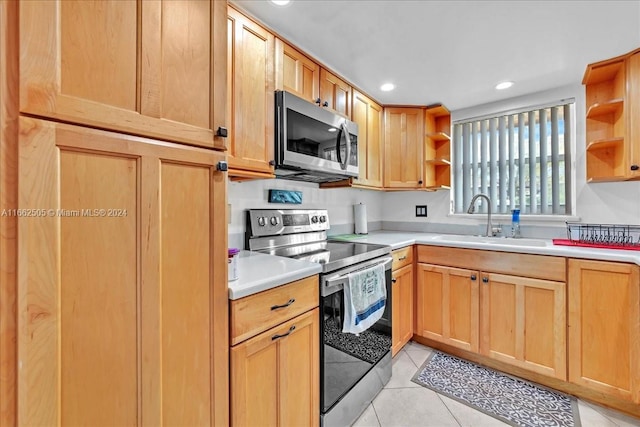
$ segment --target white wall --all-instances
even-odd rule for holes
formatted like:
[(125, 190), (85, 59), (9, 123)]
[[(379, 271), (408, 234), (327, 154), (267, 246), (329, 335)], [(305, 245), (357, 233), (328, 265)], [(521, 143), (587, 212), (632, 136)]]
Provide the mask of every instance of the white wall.
[[(584, 86), (574, 85), (500, 102), (452, 112), (452, 121), (481, 116), (493, 112), (500, 112), (575, 97), (576, 107), (576, 137), (573, 163), (576, 173), (575, 183), (576, 215), (583, 222), (596, 223), (640, 224), (640, 182), (597, 183), (591, 184), (586, 183), (585, 143), (585, 101)], [(450, 207), (450, 198), (449, 191), (439, 191), (434, 193), (414, 192), (385, 192), (382, 215), (385, 221), (398, 222), (465, 224), (484, 223), (486, 216), (480, 214), (478, 219), (449, 215)], [(556, 221), (533, 220), (524, 216), (522, 220), (523, 231), (527, 224), (538, 224), (564, 226), (564, 218)], [(415, 217), (414, 208), (415, 204), (427, 204), (429, 217), (425, 219)], [(502, 216), (497, 219), (504, 224), (509, 222), (508, 217)]]

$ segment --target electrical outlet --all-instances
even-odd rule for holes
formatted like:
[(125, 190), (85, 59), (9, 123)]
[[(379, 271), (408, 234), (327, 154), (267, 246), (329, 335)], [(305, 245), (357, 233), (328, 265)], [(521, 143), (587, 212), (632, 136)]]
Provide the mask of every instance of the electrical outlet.
[(415, 216), (418, 217), (427, 217), (427, 205), (416, 205)]

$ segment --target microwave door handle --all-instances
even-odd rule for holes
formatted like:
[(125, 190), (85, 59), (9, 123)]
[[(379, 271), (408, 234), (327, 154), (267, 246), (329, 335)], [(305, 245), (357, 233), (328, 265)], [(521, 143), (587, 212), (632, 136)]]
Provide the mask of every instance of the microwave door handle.
[[(346, 122), (343, 122), (340, 127), (337, 137), (336, 143), (337, 157), (341, 167), (341, 169), (346, 170), (347, 168), (348, 162), (350, 158), (351, 150), (351, 145), (350, 136)], [(346, 151), (345, 149), (345, 158), (343, 162), (340, 149), (340, 142), (342, 138), (343, 132), (345, 136)]]

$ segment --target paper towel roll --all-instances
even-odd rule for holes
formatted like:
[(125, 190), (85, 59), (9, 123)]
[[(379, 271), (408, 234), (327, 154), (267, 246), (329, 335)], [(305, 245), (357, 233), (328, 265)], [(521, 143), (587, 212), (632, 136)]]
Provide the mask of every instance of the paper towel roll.
[(367, 227), (367, 220), (366, 205), (361, 203), (354, 205), (355, 234), (368, 234)]

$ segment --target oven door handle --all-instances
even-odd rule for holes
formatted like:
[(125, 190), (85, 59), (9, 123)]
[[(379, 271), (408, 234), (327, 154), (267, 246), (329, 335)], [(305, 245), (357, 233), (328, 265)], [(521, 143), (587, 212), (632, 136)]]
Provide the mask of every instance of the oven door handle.
[(325, 288), (333, 286), (339, 282), (344, 282), (349, 274), (354, 272), (372, 268), (380, 265), (384, 265), (386, 271), (389, 267), (393, 260), (390, 256), (378, 261), (364, 266), (360, 268), (356, 268), (346, 272), (342, 273), (338, 273), (326, 279), (325, 280), (323, 285)]

